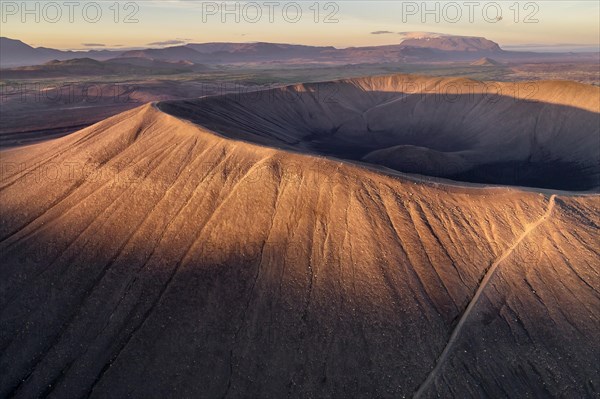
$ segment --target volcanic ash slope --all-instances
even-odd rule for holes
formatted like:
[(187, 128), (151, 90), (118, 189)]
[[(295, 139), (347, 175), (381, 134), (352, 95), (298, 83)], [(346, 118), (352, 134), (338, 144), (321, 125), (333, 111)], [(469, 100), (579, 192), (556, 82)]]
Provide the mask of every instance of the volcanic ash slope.
[(283, 151), (227, 139), (147, 105), (114, 117), (64, 138), (30, 147), (2, 152), (0, 248), (0, 397), (24, 398), (41, 396), (110, 398), (207, 397), (401, 397), (416, 394), (425, 397), (595, 397), (600, 389), (597, 360), (600, 355), (598, 252), (599, 204), (595, 196), (572, 197), (498, 188), (466, 188), (424, 183), (325, 158)]

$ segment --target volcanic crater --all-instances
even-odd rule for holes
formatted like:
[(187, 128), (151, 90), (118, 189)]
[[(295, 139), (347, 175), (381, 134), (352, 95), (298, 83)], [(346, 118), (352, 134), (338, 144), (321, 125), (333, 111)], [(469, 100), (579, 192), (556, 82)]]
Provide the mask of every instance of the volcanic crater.
[(162, 102), (157, 106), (167, 113), (189, 120), (224, 136), (278, 148), (373, 164), (402, 172), (474, 183), (523, 186), (574, 191), (597, 190), (600, 186), (600, 158), (598, 128), (599, 99), (598, 88), (571, 82), (552, 81), (513, 83), (482, 82), (458, 78), (435, 78), (405, 75), (395, 75), (299, 85), (263, 91), (239, 93), (187, 101)]
[[(295, 86), (254, 93), (146, 105), (123, 113), (57, 140), (1, 151), (0, 202), (0, 397), (78, 397), (363, 398), (598, 397), (600, 382), (597, 361), (600, 356), (600, 288), (599, 255), (600, 203), (596, 194), (431, 181), (395, 172), (391, 169), (477, 181), (478, 173), (493, 183), (502, 182), (483, 167), (539, 163), (530, 173), (535, 183), (589, 189), (597, 178), (598, 88), (565, 82), (496, 84), (503, 93), (489, 103), (493, 85), (464, 80), (394, 76)], [(439, 85), (471, 86), (469, 95), (433, 102)], [(569, 178), (549, 180), (548, 165), (564, 169)], [(518, 184), (530, 183), (522, 174), (498, 174)]]

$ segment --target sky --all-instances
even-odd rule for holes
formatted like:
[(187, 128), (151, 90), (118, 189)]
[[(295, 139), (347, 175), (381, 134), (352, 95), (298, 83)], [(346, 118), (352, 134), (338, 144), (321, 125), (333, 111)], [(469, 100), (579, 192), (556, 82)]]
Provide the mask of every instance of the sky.
[(482, 36), (511, 48), (522, 46), (539, 49), (547, 48), (556, 49), (598, 48), (600, 39), (600, 3), (594, 0), (578, 1), (400, 1), (347, 0), (343, 1), (199, 1), (190, 0), (132, 1), (13, 1), (1, 0), (0, 5), (1, 35), (26, 42), (31, 45), (67, 49), (163, 47), (193, 42), (253, 42), (260, 41), (344, 47), (393, 44), (401, 42), (407, 32), (434, 32), (453, 35)]

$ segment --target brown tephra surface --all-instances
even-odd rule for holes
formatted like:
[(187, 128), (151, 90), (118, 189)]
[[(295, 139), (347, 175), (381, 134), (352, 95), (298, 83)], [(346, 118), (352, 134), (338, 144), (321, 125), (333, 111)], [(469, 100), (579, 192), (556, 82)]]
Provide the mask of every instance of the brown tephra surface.
[(417, 179), (306, 153), (290, 152), (226, 138), (163, 112), (151, 104), (115, 116), (71, 135), (47, 143), (1, 152), (0, 300), (0, 397), (186, 398), (379, 397), (595, 397), (600, 390), (599, 368), (600, 304), (598, 267), (600, 208), (597, 195), (574, 196), (509, 188), (487, 188), (422, 182)]

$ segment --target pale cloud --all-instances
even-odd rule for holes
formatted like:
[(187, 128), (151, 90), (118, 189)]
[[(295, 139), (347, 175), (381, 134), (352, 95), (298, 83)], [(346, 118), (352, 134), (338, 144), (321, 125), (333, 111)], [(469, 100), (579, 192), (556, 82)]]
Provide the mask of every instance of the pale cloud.
[(185, 44), (186, 42), (187, 41), (176, 39), (172, 40), (160, 41), (156, 42), (148, 43), (148, 45), (153, 46), (163, 46), (174, 45)]

